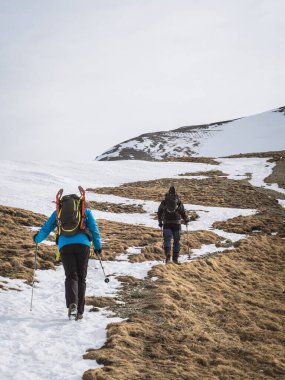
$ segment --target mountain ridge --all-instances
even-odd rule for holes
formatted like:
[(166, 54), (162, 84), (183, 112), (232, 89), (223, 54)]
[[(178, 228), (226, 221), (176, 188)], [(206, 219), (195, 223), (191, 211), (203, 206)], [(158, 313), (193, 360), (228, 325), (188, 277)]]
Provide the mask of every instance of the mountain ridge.
[[(234, 154), (283, 150), (285, 146), (285, 107), (280, 107), (273, 110), (249, 116), (211, 123), (180, 127), (172, 130), (145, 133), (117, 144), (102, 154), (96, 157), (96, 161), (127, 160), (138, 160), (159, 161), (167, 159), (171, 157), (184, 157), (203, 156), (216, 157)], [(273, 137), (268, 125), (275, 129)], [(249, 139), (244, 139), (244, 133), (249, 137)], [(223, 148), (225, 145), (228, 149)]]

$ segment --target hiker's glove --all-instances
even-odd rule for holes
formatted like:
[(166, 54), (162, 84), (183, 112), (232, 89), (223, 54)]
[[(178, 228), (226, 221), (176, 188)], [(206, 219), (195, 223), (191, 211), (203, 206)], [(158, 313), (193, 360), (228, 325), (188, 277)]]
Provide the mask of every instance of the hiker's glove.
[(160, 221), (158, 225), (159, 225), (160, 228), (162, 228), (163, 224), (161, 221)]
[(185, 225), (187, 226), (190, 221), (188, 218), (186, 219), (185, 220)]
[(37, 233), (33, 235), (33, 240), (37, 245), (35, 238), (36, 240), (37, 234)]
[(102, 249), (103, 248), (98, 248), (100, 249), (94, 249), (95, 254), (101, 255)]

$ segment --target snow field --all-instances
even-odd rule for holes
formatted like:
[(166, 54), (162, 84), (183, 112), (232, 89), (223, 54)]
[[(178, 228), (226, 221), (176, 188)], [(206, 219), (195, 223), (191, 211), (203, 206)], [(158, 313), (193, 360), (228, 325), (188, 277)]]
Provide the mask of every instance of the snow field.
[(78, 193), (78, 184), (86, 188), (90, 187), (115, 186), (128, 182), (150, 180), (162, 178), (181, 178), (177, 175), (188, 172), (209, 171), (215, 169), (220, 169), (230, 178), (238, 180), (246, 177), (246, 173), (251, 173), (253, 178), (249, 181), (254, 185), (277, 190), (284, 193), (285, 190), (279, 189), (277, 185), (266, 185), (263, 180), (271, 173), (274, 164), (266, 162), (263, 158), (234, 158), (229, 159), (219, 159), (220, 165), (214, 167), (208, 164), (180, 162), (148, 162), (144, 161), (82, 162), (32, 162), (0, 161), (0, 204), (11, 206), (42, 213), (49, 216), (55, 207), (54, 201), (56, 193), (60, 188), (64, 188), (64, 193)]
[[(54, 271), (37, 271), (37, 280), (34, 294), (33, 311), (30, 312), (31, 287), (20, 280), (11, 280), (0, 276), (0, 283), (5, 287), (0, 290), (0, 300), (2, 307), (0, 311), (0, 337), (1, 345), (0, 368), (0, 379), (27, 380), (79, 380), (86, 369), (98, 367), (96, 361), (83, 360), (82, 356), (87, 348), (100, 348), (106, 342), (106, 327), (110, 322), (121, 321), (103, 308), (100, 312), (89, 312), (90, 307), (86, 307), (84, 319), (77, 322), (68, 320), (64, 294), (64, 273), (61, 265)], [(7, 161), (0, 163), (1, 184), (0, 189), (0, 204), (24, 208), (49, 215), (54, 210), (54, 195), (61, 186), (68, 192), (77, 192), (77, 185), (81, 183), (84, 187), (113, 186), (132, 181), (174, 177), (181, 173), (212, 170), (213, 166), (204, 164), (182, 163), (154, 163), (138, 161), (125, 162), (59, 163), (23, 163)], [(90, 259), (87, 280), (87, 296), (106, 296), (115, 297), (121, 285), (115, 276), (122, 275), (130, 275), (141, 279), (145, 277), (150, 269), (163, 261), (132, 263), (128, 262), (128, 255), (140, 253), (140, 247), (129, 247), (126, 253), (122, 253), (115, 262), (103, 261), (106, 274), (110, 275), (110, 282), (106, 285), (99, 261)], [(158, 208), (158, 202), (133, 200), (115, 196), (88, 193), (87, 199), (117, 203), (142, 204), (147, 214), (115, 214), (107, 212), (94, 211), (94, 217), (132, 224), (142, 224), (152, 227), (157, 227), (157, 222), (152, 215)], [(240, 215), (252, 215), (257, 211), (251, 210), (185, 205), (187, 210), (195, 210), (199, 216), (198, 220), (190, 223), (189, 230), (210, 230), (234, 241), (245, 237), (244, 235), (230, 234), (223, 231), (212, 229), (212, 222), (219, 220), (225, 220)], [(266, 186), (264, 179), (272, 171), (272, 164), (268, 164), (265, 159), (220, 159), (220, 165), (216, 167), (227, 174), (230, 178), (241, 179), (251, 172), (254, 186)], [(193, 251), (191, 260), (206, 254), (226, 250), (210, 244)], [(181, 262), (189, 261), (187, 254), (181, 254)], [(19, 289), (6, 291), (5, 289)]]
[(274, 110), (238, 119), (220, 126), (218, 131), (210, 136), (210, 138), (202, 139), (201, 144), (198, 148), (198, 155), (208, 157), (218, 157), (242, 153), (275, 151), (284, 150), (285, 132), (285, 122), (284, 113)]

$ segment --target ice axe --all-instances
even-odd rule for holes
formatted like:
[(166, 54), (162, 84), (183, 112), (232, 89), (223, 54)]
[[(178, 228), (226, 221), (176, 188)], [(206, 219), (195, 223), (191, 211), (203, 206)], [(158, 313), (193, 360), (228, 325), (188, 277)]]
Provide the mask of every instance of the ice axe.
[(97, 250), (95, 248), (94, 251), (98, 258), (99, 259), (102, 270), (105, 277), (104, 281), (106, 282), (104, 283), (109, 283), (110, 279), (108, 278), (107, 277), (105, 273), (104, 267), (103, 267), (101, 259), (99, 254)]

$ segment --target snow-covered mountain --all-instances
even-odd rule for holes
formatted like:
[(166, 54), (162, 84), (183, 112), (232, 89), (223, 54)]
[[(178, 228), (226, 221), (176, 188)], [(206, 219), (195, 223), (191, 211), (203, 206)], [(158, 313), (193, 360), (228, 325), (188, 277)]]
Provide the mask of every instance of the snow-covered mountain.
[(172, 130), (144, 134), (116, 145), (96, 158), (97, 161), (120, 160), (162, 160), (171, 157), (199, 156), (218, 157), (235, 154), (285, 150), (285, 106), (280, 108), (251, 116), (238, 119), (194, 126), (187, 126)]

